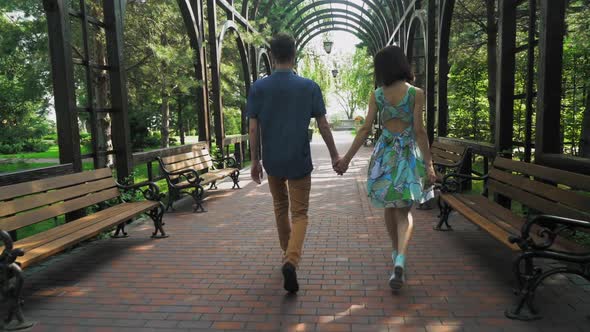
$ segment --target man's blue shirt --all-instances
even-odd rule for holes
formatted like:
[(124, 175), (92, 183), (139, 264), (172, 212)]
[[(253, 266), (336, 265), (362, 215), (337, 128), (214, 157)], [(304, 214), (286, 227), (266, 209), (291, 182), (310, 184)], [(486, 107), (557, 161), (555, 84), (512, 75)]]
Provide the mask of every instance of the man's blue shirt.
[(313, 171), (308, 134), (308, 129), (311, 119), (324, 116), (326, 111), (320, 87), (311, 80), (300, 77), (289, 70), (276, 70), (269, 77), (256, 81), (250, 89), (246, 109), (246, 113), (249, 118), (257, 118), (261, 129), (262, 141), (262, 153), (263, 165), (267, 173), (272, 176), (296, 179), (309, 175)]

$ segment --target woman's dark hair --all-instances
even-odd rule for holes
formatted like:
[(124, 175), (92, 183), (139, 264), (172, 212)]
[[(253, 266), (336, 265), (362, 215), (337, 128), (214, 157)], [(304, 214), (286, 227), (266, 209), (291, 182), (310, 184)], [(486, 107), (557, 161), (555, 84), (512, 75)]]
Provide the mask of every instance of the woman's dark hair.
[(375, 78), (378, 86), (387, 86), (399, 81), (412, 82), (415, 78), (407, 58), (402, 49), (397, 46), (387, 46), (379, 51), (375, 56), (374, 63)]
[(282, 32), (275, 35), (270, 42), (270, 45), (272, 56), (277, 63), (286, 63), (294, 60), (296, 55), (295, 39), (290, 35)]

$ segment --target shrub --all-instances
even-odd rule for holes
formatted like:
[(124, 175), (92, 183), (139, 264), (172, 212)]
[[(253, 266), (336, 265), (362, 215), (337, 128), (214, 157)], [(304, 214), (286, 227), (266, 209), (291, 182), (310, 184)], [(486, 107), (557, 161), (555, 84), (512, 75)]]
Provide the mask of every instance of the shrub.
[(53, 143), (53, 144), (57, 144), (58, 140), (57, 135), (57, 133), (50, 133), (52, 134), (48, 134), (43, 137), (43, 140), (50, 141), (54, 142)]
[(148, 148), (159, 147), (161, 142), (161, 135), (158, 133), (154, 133), (145, 138), (144, 139), (141, 148)]
[(4, 144), (0, 143), (0, 154), (15, 154), (20, 152), (23, 151), (23, 143)]
[(90, 151), (92, 150), (92, 139), (90, 134), (88, 133), (81, 133), (80, 136), (80, 145), (84, 147)]
[(24, 142), (23, 147), (23, 151), (26, 152), (43, 152), (48, 151), (51, 145), (48, 143), (44, 141), (40, 140), (28, 140)]

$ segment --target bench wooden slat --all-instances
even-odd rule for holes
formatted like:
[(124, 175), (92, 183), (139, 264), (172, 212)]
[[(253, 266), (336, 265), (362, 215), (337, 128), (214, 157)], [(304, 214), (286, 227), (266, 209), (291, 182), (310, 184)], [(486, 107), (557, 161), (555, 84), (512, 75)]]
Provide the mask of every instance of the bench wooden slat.
[(442, 150), (450, 151), (458, 154), (461, 155), (465, 154), (466, 147), (457, 145), (449, 144), (437, 141), (434, 141), (432, 145), (432, 146)]
[(462, 158), (462, 156), (460, 155), (441, 150), (433, 146), (431, 150), (432, 154), (448, 160), (454, 163), (455, 163), (459, 162)]
[(35, 248), (43, 245), (54, 240), (72, 233), (79, 229), (84, 228), (108, 218), (115, 216), (123, 212), (118, 206), (105, 209), (78, 219), (58, 226), (45, 231), (17, 241), (18, 248), (20, 248), (27, 252)]
[[(63, 236), (61, 236), (50, 242), (46, 242), (42, 245), (25, 252), (25, 255), (16, 260), (23, 268), (36, 263), (75, 244), (97, 235), (103, 231), (117, 225), (123, 221), (127, 220), (140, 213), (148, 210), (154, 207), (155, 202), (147, 201), (142, 202), (121, 204), (114, 207), (119, 212), (114, 215), (82, 228), (78, 227), (75, 231)], [(18, 241), (14, 247), (20, 247)], [(72, 223), (68, 223), (63, 226), (67, 226)], [(44, 235), (47, 231), (38, 235)], [(84, 226), (82, 223), (78, 226)]]
[[(525, 218), (518, 216), (511, 211), (499, 205), (485, 197), (480, 195), (458, 194), (452, 194), (453, 197), (464, 203), (465, 207), (470, 208), (479, 215), (487, 219), (492, 223), (506, 231), (508, 235), (520, 235), (521, 226), (526, 222)], [(587, 249), (563, 237), (558, 237), (555, 241), (553, 248), (559, 250), (570, 251), (582, 253), (587, 251)], [(543, 240), (537, 233), (541, 228), (538, 226), (534, 226), (531, 230), (531, 236), (541, 244)], [(447, 201), (446, 196), (443, 200)], [(443, 195), (447, 196), (448, 194)]]
[(432, 158), (433, 162), (444, 166), (454, 166), (455, 164), (455, 163), (446, 159), (440, 157), (436, 155), (433, 155)]
[(95, 181), (101, 179), (112, 177), (112, 171), (108, 168), (104, 168), (95, 170), (44, 179), (16, 184), (2, 187), (0, 191), (0, 201), (2, 201), (19, 197), (67, 187), (90, 181)]
[(116, 185), (113, 177), (107, 178), (96, 181), (80, 184), (76, 186), (66, 188), (35, 195), (28, 196), (10, 201), (0, 202), (0, 217), (6, 216), (25, 211), (46, 205), (82, 196), (92, 192), (96, 192), (115, 187)]
[(558, 187), (546, 184), (539, 181), (535, 181), (527, 178), (496, 169), (492, 169), (490, 172), (490, 177), (504, 183), (517, 187), (534, 195), (541, 196), (550, 200), (567, 205), (573, 208), (590, 213), (590, 196), (585, 196), (570, 190), (565, 190)]
[(590, 191), (590, 176), (557, 169), (539, 165), (521, 162), (505, 158), (497, 157), (494, 161), (494, 167), (514, 171), (559, 184), (563, 184), (572, 188), (588, 191)]
[(166, 165), (166, 170), (169, 172), (173, 172), (190, 168), (198, 171), (204, 169), (209, 168), (213, 166), (213, 162), (210, 158), (202, 157), (201, 157), (181, 162)]
[(524, 223), (524, 219), (510, 213), (505, 214), (501, 213), (497, 210), (492, 208), (494, 206), (500, 206), (481, 195), (469, 195), (457, 194), (453, 196), (463, 202), (467, 206), (482, 216), (485, 217), (509, 233), (515, 235), (519, 234), (520, 226)]
[(493, 223), (489, 222), (489, 220), (483, 216), (476, 212), (463, 202), (453, 195), (446, 194), (448, 195), (441, 195), (441, 199), (442, 199), (452, 206), (455, 210), (464, 216), (469, 220), (485, 230), (495, 238), (514, 251), (519, 250), (518, 246), (509, 242), (507, 237), (511, 234), (499, 226)]
[(195, 150), (188, 152), (180, 154), (162, 158), (162, 161), (166, 164), (170, 164), (187, 160), (189, 160), (196, 157), (206, 156), (210, 155), (208, 150), (206, 149), (197, 149), (199, 150)]
[(488, 182), (488, 188), (490, 191), (498, 193), (513, 199), (529, 207), (542, 212), (542, 213), (590, 221), (590, 215), (561, 204), (557, 204), (554, 202), (527, 192), (521, 189), (490, 179)]
[(109, 189), (77, 198), (61, 203), (52, 205), (18, 214), (14, 216), (8, 217), (0, 220), (0, 229), (8, 231), (16, 230), (27, 226), (71, 212), (115, 198), (119, 196), (119, 190), (116, 188)]

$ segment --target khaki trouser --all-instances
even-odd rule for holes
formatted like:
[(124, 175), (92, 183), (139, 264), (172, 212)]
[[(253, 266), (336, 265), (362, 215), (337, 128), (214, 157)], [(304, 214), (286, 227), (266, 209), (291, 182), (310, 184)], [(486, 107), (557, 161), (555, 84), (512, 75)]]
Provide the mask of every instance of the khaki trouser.
[[(285, 254), (284, 263), (289, 262), (297, 267), (300, 260), (308, 222), (308, 216), (309, 198), (311, 183), (311, 175), (300, 179), (288, 179), (271, 176), (267, 176), (271, 193), (273, 197), (274, 208), (280, 244)], [(291, 223), (289, 216), (289, 206), (291, 211)]]

